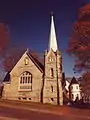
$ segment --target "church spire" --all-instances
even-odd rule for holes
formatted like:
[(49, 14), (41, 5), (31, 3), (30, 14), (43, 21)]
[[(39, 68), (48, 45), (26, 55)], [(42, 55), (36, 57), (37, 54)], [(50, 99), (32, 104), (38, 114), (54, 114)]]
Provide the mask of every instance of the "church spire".
[(57, 48), (58, 50), (56, 37), (54, 22), (53, 15), (52, 13), (51, 18), (51, 25), (50, 34), (50, 38), (49, 42), (50, 40), (49, 45), (49, 51), (51, 49), (55, 52), (56, 52)]

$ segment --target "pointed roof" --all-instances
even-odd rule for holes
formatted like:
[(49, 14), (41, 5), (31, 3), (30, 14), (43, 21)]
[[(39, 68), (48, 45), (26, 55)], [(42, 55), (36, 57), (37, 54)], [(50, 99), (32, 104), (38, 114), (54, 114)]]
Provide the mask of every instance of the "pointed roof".
[(36, 66), (43, 72), (44, 70), (44, 59), (41, 59), (37, 53), (33, 51), (29, 51), (29, 50), (26, 52), (27, 54)]
[(17, 56), (14, 62), (11, 67), (12, 68), (8, 70), (7, 74), (6, 74), (4, 79), (3, 82), (8, 82), (10, 79), (10, 73), (14, 67), (20, 59), (25, 52), (33, 62), (38, 68), (42, 73), (44, 70), (44, 59), (40, 57), (39, 56), (36, 52), (31, 49), (28, 49), (24, 51), (23, 50), (19, 56), (17, 52)]
[(54, 52), (56, 52), (57, 48), (58, 50), (56, 37), (55, 28), (53, 15), (51, 15), (51, 26), (50, 33), (49, 46), (49, 50), (52, 48)]
[(71, 81), (70, 85), (75, 84), (79, 84), (75, 77), (73, 77)]

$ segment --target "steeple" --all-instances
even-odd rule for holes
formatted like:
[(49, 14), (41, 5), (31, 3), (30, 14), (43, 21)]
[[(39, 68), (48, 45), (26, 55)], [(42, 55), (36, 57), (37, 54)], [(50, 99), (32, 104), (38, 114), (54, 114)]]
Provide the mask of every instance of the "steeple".
[(49, 46), (49, 51), (51, 49), (55, 52), (56, 52), (57, 48), (58, 50), (56, 37), (54, 22), (53, 15), (51, 15), (51, 26), (50, 33)]

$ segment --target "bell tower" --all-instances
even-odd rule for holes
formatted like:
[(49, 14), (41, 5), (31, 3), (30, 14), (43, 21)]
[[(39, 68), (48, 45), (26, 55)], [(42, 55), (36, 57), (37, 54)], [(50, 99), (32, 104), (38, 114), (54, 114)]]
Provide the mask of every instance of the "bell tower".
[(58, 49), (58, 47), (57, 43), (55, 30), (54, 21), (53, 14), (51, 17), (51, 22), (50, 35), (49, 44), (49, 48), (46, 52), (45, 50), (45, 69), (44, 82), (43, 97), (43, 103), (49, 103), (57, 105), (57, 104), (62, 105), (63, 105), (63, 99), (62, 84), (62, 57), (61, 53)]

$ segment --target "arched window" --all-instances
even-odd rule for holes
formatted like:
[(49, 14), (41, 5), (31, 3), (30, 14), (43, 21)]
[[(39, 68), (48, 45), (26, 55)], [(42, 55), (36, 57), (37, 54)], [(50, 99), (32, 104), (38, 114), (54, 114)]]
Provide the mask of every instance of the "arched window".
[(32, 74), (30, 72), (26, 71), (20, 75), (19, 88), (19, 90), (30, 90), (31, 92), (32, 88)]
[(25, 84), (32, 83), (32, 74), (29, 72), (25, 71), (20, 77), (20, 84)]
[(54, 72), (52, 67), (50, 70), (50, 76), (53, 77), (54, 77)]

